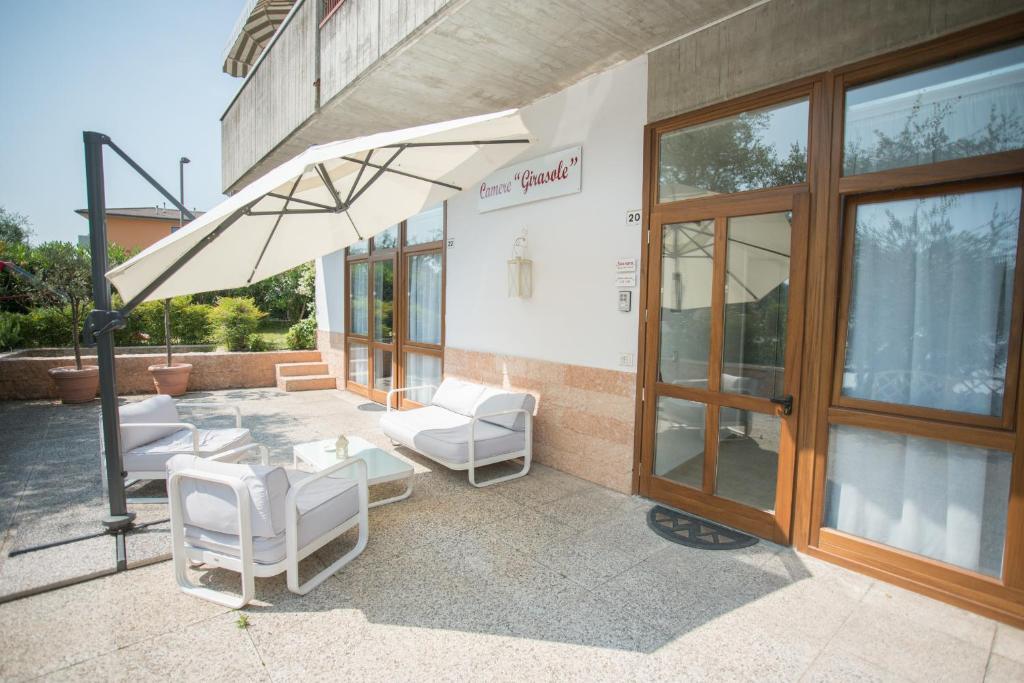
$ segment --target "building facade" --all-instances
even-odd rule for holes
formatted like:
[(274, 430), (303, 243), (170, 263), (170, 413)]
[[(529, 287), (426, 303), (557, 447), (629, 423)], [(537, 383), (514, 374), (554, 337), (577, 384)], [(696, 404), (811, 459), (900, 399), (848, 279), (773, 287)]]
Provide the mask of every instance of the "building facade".
[[(448, 375), (531, 391), (538, 399), (534, 450), (539, 461), (619, 491), (637, 493), (938, 598), (1020, 625), (1024, 622), (1024, 412), (1021, 204), (1024, 179), (1024, 18), (1015, 2), (903, 2), (613, 3), (345, 2), (330, 9), (308, 0), (295, 3), (224, 116), (224, 185), (231, 192), (309, 143), (519, 105), (536, 142), (516, 166), (543, 174), (556, 160), (575, 165), (564, 189), (501, 206), (485, 182), (367, 241), (317, 262), (317, 308), (321, 349), (343, 387), (380, 402), (389, 387), (428, 384)], [(514, 254), (532, 261), (531, 296), (509, 296), (509, 263)], [(265, 114), (254, 102), (259, 89), (288, 104)], [(284, 74), (301, 75), (313, 88), (273, 85)]]
[[(142, 250), (174, 232), (181, 224), (177, 210), (151, 206), (140, 207), (109, 208), (106, 213), (108, 241), (129, 251)], [(87, 209), (80, 209), (75, 212), (87, 220), (89, 216)], [(78, 239), (81, 244), (88, 245), (88, 235), (83, 235)], [(192, 211), (197, 216), (203, 212)]]

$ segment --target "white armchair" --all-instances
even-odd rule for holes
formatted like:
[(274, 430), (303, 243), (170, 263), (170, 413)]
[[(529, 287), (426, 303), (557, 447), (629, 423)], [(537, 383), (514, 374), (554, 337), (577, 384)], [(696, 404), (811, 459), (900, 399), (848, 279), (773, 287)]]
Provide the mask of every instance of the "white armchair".
[[(392, 397), (402, 392), (431, 387), (408, 387), (389, 391), (387, 397), (387, 411), (381, 419), (381, 429), (393, 442), (403, 445), (452, 470), (467, 471), (470, 483), (478, 488), (524, 476), (529, 472), (532, 460), (532, 437), (535, 400), (530, 394), (503, 391), (477, 384), (445, 378), (427, 406), (405, 411), (392, 410)], [(520, 458), (524, 461), (522, 468), (514, 473), (477, 482), (477, 468)]]
[[(368, 498), (366, 462), (356, 456), (313, 474), (287, 468), (219, 462), (220, 455), (207, 459), (178, 454), (167, 463), (173, 562), (176, 581), (183, 592), (238, 610), (254, 598), (254, 578), (274, 576), (286, 571), (287, 587), (294, 593), (305, 595), (360, 554), (368, 542)], [(355, 547), (303, 584), (299, 584), (298, 569), (300, 561), (358, 524), (359, 532)], [(238, 596), (191, 583), (187, 571), (188, 564), (205, 564), (240, 572), (242, 590)], [(349, 476), (341, 477), (337, 473), (351, 468)]]
[[(250, 431), (242, 426), (240, 409), (236, 404), (218, 403), (176, 402), (169, 396), (159, 395), (138, 402), (125, 405), (119, 408), (121, 441), (126, 487), (141, 481), (166, 479), (166, 466), (169, 459), (178, 454), (188, 454), (200, 457), (222, 456), (221, 461), (236, 462), (255, 450), (264, 464), (268, 463), (269, 451), (264, 445), (255, 443)], [(179, 410), (194, 408), (230, 411), (234, 416), (234, 428), (202, 429), (181, 419)], [(167, 503), (167, 498), (129, 498), (130, 503)], [(106, 468), (101, 466), (105, 485)], [(102, 441), (102, 422), (100, 432)]]

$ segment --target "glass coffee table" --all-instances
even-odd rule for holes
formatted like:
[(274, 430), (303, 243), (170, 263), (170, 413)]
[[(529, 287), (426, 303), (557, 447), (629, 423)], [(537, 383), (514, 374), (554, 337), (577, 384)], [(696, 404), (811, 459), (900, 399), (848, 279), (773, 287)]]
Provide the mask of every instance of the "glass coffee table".
[(413, 465), (375, 446), (361, 437), (345, 435), (349, 442), (347, 453), (338, 454), (335, 449), (336, 438), (298, 444), (293, 447), (293, 464), (297, 467), (300, 460), (319, 472), (349, 457), (359, 457), (367, 464), (367, 484), (372, 485), (404, 480), (406, 484), (405, 491), (399, 495), (369, 503), (368, 507), (375, 507), (409, 498), (412, 492), (414, 470)]

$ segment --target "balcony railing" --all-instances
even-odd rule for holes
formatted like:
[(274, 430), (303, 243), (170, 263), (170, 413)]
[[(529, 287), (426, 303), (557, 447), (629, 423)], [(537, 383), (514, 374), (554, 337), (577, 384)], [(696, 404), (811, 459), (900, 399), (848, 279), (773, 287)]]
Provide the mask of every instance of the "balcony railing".
[(346, 0), (321, 0), (322, 5), (320, 26), (322, 27), (330, 18), (333, 14)]

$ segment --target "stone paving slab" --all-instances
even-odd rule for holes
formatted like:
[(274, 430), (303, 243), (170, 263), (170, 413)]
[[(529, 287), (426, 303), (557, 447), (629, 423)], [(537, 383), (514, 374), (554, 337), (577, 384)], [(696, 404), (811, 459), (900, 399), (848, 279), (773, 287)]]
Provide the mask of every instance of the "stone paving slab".
[[(288, 592), (283, 576), (256, 580), (256, 600), (243, 610), (250, 626), (239, 630), (235, 612), (180, 593), (167, 561), (0, 605), (0, 680), (318, 680), (342, 678), (353, 681), (696, 680), (901, 680), (1024, 681), (1024, 632), (766, 542), (735, 551), (700, 551), (668, 543), (645, 527), (646, 500), (618, 494), (539, 464), (525, 478), (481, 490), (470, 486), (464, 477), (402, 450), (417, 467), (415, 490), (411, 499), (370, 511), (370, 545), (359, 558), (305, 597)], [(361, 398), (333, 390), (292, 394), (263, 389), (208, 393), (201, 400), (241, 400), (257, 438), (271, 445), (274, 462), (291, 464), (291, 443), (347, 433), (360, 434), (384, 448), (392, 448), (376, 427), (380, 412), (361, 409)], [(102, 509), (87, 486), (51, 515), (53, 493), (30, 483), (60, 480), (40, 465), (38, 439), (20, 436), (18, 453), (0, 455), (0, 485), (16, 491), (19, 502), (0, 509), (5, 551), (21, 533), (52, 534), (72, 523), (60, 515)], [(81, 451), (82, 430), (95, 422), (95, 408), (62, 414), (57, 406), (34, 403), (0, 405), (0, 419), (35, 420), (78, 478), (94, 477)], [(33, 565), (0, 565), (0, 588), (8, 577), (42, 575), (63, 562), (65, 569), (90, 561), (90, 553), (70, 546), (55, 557), (38, 555)], [(168, 550), (166, 523), (129, 538), (129, 559), (152, 560)], [(352, 531), (303, 562), (304, 577), (319, 569), (355, 542)], [(193, 572), (195, 581), (235, 591), (238, 574), (201, 568)], [(159, 520), (164, 507), (137, 506), (141, 520)]]

